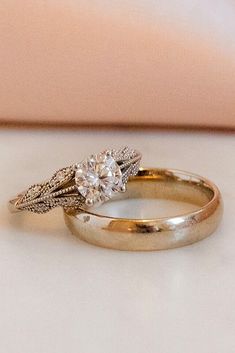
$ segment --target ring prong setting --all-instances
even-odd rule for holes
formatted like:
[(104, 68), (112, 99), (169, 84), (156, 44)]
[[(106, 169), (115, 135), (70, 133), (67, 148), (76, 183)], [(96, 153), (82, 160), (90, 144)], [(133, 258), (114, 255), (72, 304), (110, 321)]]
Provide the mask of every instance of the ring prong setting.
[(107, 157), (111, 157), (112, 155), (112, 151), (110, 150), (106, 150), (105, 153)]
[(94, 202), (92, 199), (89, 198), (85, 200), (86, 205), (90, 207), (93, 206)]

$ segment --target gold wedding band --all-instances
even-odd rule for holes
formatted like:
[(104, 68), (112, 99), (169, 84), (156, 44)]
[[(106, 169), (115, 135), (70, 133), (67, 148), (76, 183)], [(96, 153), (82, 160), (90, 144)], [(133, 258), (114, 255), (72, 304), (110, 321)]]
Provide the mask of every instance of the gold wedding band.
[(87, 242), (103, 247), (122, 250), (159, 250), (179, 247), (191, 244), (205, 238), (215, 231), (221, 219), (223, 211), (222, 199), (219, 191), (215, 184), (204, 178), (194, 174), (178, 170), (170, 169), (140, 169), (137, 175), (130, 178), (128, 183), (128, 187), (126, 193), (118, 195), (118, 199), (138, 198), (152, 199), (154, 198), (181, 201), (197, 205), (197, 207), (194, 211), (170, 217), (151, 219), (132, 219), (118, 218), (100, 215), (86, 210), (65, 210), (64, 213), (66, 224), (74, 235)]

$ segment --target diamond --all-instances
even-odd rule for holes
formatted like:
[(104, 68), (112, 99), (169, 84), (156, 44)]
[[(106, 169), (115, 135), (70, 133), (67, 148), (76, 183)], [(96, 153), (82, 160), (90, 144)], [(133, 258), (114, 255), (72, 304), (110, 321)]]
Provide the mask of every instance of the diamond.
[(66, 172), (63, 170), (59, 170), (61, 171), (58, 171), (55, 177), (55, 180), (58, 182), (62, 181), (62, 179), (63, 181), (66, 175)]
[(75, 176), (75, 180), (77, 188), (81, 195), (85, 197), (87, 205), (91, 205), (97, 202), (103, 201), (111, 198), (115, 192), (122, 191), (123, 189), (122, 174), (121, 170), (119, 166), (114, 159), (109, 150), (104, 152), (90, 156), (90, 157), (77, 165)]
[(58, 185), (56, 184), (61, 184), (65, 182), (66, 182), (73, 177), (72, 169), (71, 167), (67, 167), (60, 170), (55, 173), (49, 182), (51, 187), (54, 187)]
[(26, 196), (27, 194), (27, 198), (33, 198), (37, 196), (41, 190), (41, 186), (39, 185), (35, 185), (31, 187), (30, 186), (29, 191), (28, 189)]

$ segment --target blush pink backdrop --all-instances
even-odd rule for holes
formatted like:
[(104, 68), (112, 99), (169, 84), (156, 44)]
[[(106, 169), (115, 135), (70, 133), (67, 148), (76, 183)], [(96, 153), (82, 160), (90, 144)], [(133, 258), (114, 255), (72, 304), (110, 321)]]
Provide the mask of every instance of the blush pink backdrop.
[(71, 0), (1, 0), (0, 9), (0, 122), (36, 122), (94, 124), (139, 124), (207, 126), (235, 128), (235, 3), (230, 0), (219, 1), (205, 0), (178, 1), (108, 0), (81, 1)]

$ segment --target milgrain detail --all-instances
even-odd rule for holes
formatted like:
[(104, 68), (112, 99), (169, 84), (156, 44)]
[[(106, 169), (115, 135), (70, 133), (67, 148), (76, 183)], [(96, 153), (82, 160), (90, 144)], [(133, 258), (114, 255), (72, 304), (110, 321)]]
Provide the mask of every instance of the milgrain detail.
[[(136, 175), (139, 169), (141, 155), (138, 151), (125, 147), (118, 150), (108, 150), (91, 156), (79, 163), (61, 169), (54, 173), (50, 179), (44, 182), (35, 184), (31, 186), (25, 191), (9, 202), (10, 210), (14, 212), (26, 210), (37, 213), (44, 213), (49, 211), (53, 208), (59, 206), (68, 209), (77, 209), (90, 206), (98, 202), (102, 202), (112, 198), (113, 194), (117, 192), (124, 192), (127, 181), (130, 176)], [(79, 169), (80, 179), (76, 177)], [(81, 186), (81, 179), (83, 183)]]

